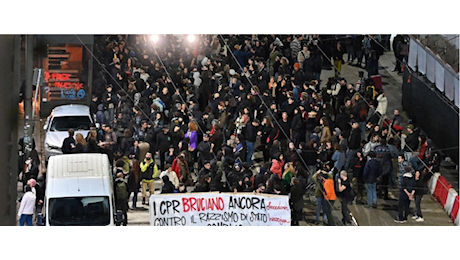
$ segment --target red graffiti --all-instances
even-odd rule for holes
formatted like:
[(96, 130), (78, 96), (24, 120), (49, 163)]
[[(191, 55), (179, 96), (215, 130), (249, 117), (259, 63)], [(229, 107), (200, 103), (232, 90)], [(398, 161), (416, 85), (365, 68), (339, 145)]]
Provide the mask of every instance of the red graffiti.
[(216, 210), (224, 210), (225, 204), (224, 206), (224, 201), (221, 197), (215, 198), (197, 198), (192, 197), (188, 198), (182, 198), (183, 212), (195, 211)]
[(83, 89), (83, 83), (75, 82), (61, 82), (58, 81), (54, 82), (54, 87), (61, 88), (66, 88), (79, 89)]
[(50, 78), (54, 80), (55, 81), (66, 81), (70, 79), (71, 78), (71, 74), (63, 73), (50, 73), (46, 71), (44, 73), (45, 81), (48, 82)]
[(268, 209), (266, 210), (285, 210), (290, 211), (290, 209), (289, 208), (285, 206), (281, 206), (281, 204), (279, 204), (276, 206), (272, 205), (270, 201), (266, 208)]
[(83, 83), (77, 82), (68, 82), (72, 75), (67, 73), (50, 73), (46, 71), (45, 70), (44, 75), (45, 80), (48, 84), (50, 79), (54, 81), (54, 87), (58, 88), (75, 89), (75, 90), (84, 89)]

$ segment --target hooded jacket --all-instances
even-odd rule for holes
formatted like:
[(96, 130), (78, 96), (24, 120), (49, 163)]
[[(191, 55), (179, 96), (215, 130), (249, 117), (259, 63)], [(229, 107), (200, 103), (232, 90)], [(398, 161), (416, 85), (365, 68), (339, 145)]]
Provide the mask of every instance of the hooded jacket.
[(366, 163), (363, 174), (363, 179), (365, 183), (375, 183), (377, 182), (377, 178), (382, 174), (382, 169), (379, 162), (374, 158), (372, 158)]
[(35, 214), (34, 213), (34, 209), (36, 201), (36, 197), (34, 193), (30, 191), (31, 192), (26, 192), (22, 198), (22, 199), (18, 212), (18, 216), (19, 218), (22, 214), (29, 215)]

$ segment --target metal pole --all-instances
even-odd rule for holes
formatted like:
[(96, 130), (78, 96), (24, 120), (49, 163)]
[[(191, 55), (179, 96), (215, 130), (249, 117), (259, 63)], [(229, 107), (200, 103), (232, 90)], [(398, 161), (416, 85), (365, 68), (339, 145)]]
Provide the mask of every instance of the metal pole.
[(24, 137), (25, 155), (26, 159), (31, 150), (32, 142), (32, 132), (30, 126), (31, 119), (32, 115), (32, 84), (33, 62), (33, 35), (26, 35), (26, 39), (25, 44), (26, 45), (25, 56), (26, 63), (25, 64), (25, 80), (24, 103)]

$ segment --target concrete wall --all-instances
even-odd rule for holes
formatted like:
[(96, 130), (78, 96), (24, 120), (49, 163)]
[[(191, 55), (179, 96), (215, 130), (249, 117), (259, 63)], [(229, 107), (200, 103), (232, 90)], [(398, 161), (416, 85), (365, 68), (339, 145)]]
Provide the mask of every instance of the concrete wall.
[(14, 54), (15, 36), (11, 35), (0, 35), (0, 57), (2, 57), (2, 62), (0, 62), (0, 91), (1, 95), (0, 108), (0, 124), (1, 128), (0, 141), (0, 219), (0, 225), (16, 225), (17, 175), (17, 159), (18, 155), (17, 138), (17, 129), (19, 86), (16, 80), (17, 78), (14, 73), (15, 63)]

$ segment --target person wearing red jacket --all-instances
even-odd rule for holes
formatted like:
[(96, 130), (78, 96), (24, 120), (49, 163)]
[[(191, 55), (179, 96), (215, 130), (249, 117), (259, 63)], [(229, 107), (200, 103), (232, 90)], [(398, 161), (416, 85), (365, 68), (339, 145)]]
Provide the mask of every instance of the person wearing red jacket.
[(284, 162), (283, 154), (278, 154), (274, 156), (274, 159), (272, 159), (272, 165), (270, 169), (270, 172), (278, 175), (281, 180), (282, 178), (282, 173), (285, 161)]
[(425, 160), (425, 155), (427, 147), (427, 139), (425, 135), (421, 135), (418, 137), (419, 143), (420, 141), (420, 146), (417, 152), (418, 152), (418, 154), (410, 159), (410, 162), (412, 167), (415, 171), (419, 170), (423, 170), (423, 166), (424, 166), (422, 162)]

